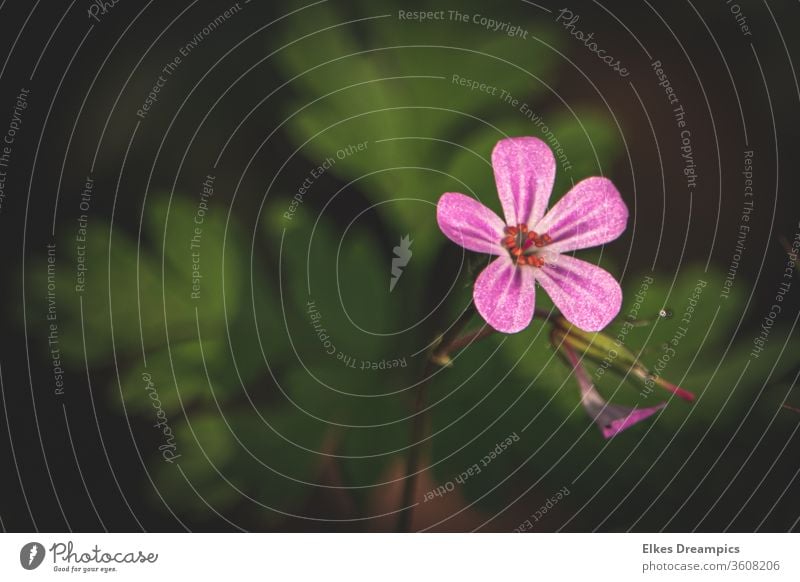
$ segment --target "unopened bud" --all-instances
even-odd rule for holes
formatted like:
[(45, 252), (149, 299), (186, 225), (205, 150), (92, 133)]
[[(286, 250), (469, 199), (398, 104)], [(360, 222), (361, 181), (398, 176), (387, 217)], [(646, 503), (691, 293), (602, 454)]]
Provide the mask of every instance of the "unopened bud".
[(585, 332), (571, 325), (559, 316), (562, 321), (556, 321), (554, 329), (558, 341), (564, 341), (575, 350), (583, 353), (585, 357), (600, 363), (609, 362), (613, 368), (624, 374), (631, 367), (637, 364), (636, 356), (620, 341), (601, 332)]
[(683, 399), (692, 402), (695, 398), (694, 394), (675, 385), (649, 371), (646, 367), (637, 360), (636, 356), (619, 341), (601, 332), (595, 333), (585, 332), (569, 324), (563, 317), (555, 318), (553, 330), (551, 334), (551, 341), (556, 348), (566, 347), (587, 358), (615, 370), (622, 376), (629, 375), (638, 380), (644, 382), (645, 386), (649, 387), (655, 384)]

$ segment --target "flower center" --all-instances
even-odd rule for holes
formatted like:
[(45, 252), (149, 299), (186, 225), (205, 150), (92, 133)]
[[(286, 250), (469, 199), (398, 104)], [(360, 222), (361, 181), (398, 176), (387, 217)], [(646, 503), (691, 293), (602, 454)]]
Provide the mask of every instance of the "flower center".
[(505, 236), (501, 243), (509, 250), (510, 255), (517, 265), (528, 265), (536, 267), (542, 267), (545, 263), (544, 258), (538, 254), (538, 250), (553, 241), (547, 233), (541, 234), (529, 230), (527, 224), (522, 223), (515, 226), (507, 226), (504, 230)]

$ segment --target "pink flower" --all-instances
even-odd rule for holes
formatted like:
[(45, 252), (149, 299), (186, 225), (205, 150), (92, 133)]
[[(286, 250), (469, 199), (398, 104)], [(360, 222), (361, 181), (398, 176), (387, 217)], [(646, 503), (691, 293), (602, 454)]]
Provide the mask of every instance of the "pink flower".
[(521, 137), (501, 140), (492, 151), (492, 166), (505, 220), (476, 200), (459, 193), (444, 193), (437, 204), (437, 219), (441, 230), (449, 239), (469, 250), (498, 256), (475, 280), (473, 296), (477, 310), (492, 327), (501, 332), (514, 333), (525, 329), (533, 318), (536, 281), (544, 288), (567, 320), (584, 331), (597, 331), (605, 327), (619, 312), (622, 296), (620, 286), (608, 272), (594, 265), (572, 257), (570, 251), (601, 245), (617, 238), (626, 228), (628, 209), (611, 181), (601, 177), (592, 177), (579, 182), (545, 214), (555, 178), (556, 163), (550, 148), (538, 138)]
[(559, 347), (573, 369), (573, 373), (579, 385), (581, 392), (581, 402), (588, 415), (593, 419), (605, 438), (610, 438), (657, 413), (666, 406), (666, 402), (661, 402), (655, 406), (643, 408), (635, 408), (609, 403), (605, 401), (590, 380), (589, 376), (576, 353), (568, 342), (561, 341)]

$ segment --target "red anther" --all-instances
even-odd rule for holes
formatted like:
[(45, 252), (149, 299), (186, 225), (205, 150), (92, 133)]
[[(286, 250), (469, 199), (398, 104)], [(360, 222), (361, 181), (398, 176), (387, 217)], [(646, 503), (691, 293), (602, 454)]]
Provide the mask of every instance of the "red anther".
[(541, 237), (545, 244), (550, 244), (548, 243), (552, 242), (552, 238), (548, 234), (544, 233)]
[(521, 266), (528, 266), (541, 267), (546, 263), (542, 257), (535, 254), (525, 254), (528, 249), (534, 246), (541, 247), (550, 242), (551, 238), (548, 234), (540, 235), (534, 231), (529, 231), (527, 224), (523, 223), (513, 226), (508, 226), (504, 227), (505, 236), (500, 243), (508, 249), (514, 263)]

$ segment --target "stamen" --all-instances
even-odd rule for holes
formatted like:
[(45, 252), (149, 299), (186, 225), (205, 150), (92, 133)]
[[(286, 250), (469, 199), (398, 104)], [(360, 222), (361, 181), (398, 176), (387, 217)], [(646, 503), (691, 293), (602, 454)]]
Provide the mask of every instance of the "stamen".
[(545, 261), (542, 257), (535, 255), (527, 255), (527, 264), (536, 267), (542, 267)]
[(537, 253), (535, 249), (541, 248), (552, 242), (552, 238), (548, 234), (544, 233), (540, 235), (536, 232), (528, 229), (527, 224), (521, 223), (515, 226), (507, 226), (503, 229), (506, 236), (502, 239), (501, 244), (507, 248), (515, 263), (520, 266), (524, 265), (540, 268), (545, 264), (545, 259)]

